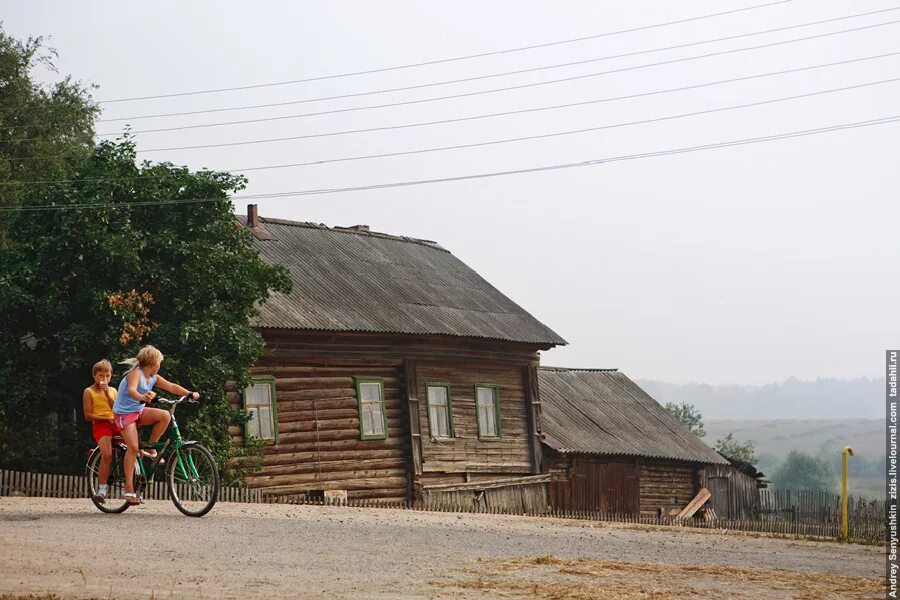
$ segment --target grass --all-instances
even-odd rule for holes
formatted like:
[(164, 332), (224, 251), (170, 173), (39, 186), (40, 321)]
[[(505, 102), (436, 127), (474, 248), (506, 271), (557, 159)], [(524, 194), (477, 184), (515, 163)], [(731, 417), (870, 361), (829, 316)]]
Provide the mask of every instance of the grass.
[(881, 580), (865, 577), (837, 575), (829, 573), (806, 573), (775, 569), (757, 569), (712, 565), (682, 565), (659, 563), (644, 563), (578, 558), (565, 559), (551, 556), (490, 560), (479, 559), (477, 568), (465, 569), (463, 577), (453, 581), (431, 582), (437, 587), (471, 589), (507, 595), (550, 600), (589, 600), (611, 598), (630, 600), (664, 600), (689, 597), (700, 598), (719, 598), (726, 588), (731, 598), (793, 598), (798, 600), (841, 599), (864, 600), (882, 597), (886, 588)]

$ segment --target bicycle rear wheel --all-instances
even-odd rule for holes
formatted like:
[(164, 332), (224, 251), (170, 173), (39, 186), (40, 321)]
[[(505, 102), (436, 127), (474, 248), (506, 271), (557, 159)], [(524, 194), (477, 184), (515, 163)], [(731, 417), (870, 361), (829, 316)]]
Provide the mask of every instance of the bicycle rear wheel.
[(88, 490), (91, 500), (98, 509), (105, 513), (116, 514), (124, 512), (129, 506), (124, 497), (124, 470), (125, 450), (114, 445), (110, 462), (110, 470), (107, 485), (107, 493), (105, 501), (101, 503), (96, 497), (99, 487), (99, 470), (101, 459), (101, 454), (99, 450), (93, 452), (86, 466), (86, 474), (88, 485)]
[(208, 513), (217, 501), (219, 489), (219, 473), (213, 456), (207, 449), (198, 444), (189, 444), (184, 446), (170, 456), (166, 474), (167, 487), (172, 500), (178, 510), (187, 516), (200, 517)]

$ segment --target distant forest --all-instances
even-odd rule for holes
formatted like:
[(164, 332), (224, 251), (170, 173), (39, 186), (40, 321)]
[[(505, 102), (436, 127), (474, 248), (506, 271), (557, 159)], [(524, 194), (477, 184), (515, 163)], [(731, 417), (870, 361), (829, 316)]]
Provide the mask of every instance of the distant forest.
[(638, 384), (661, 404), (669, 402), (692, 404), (707, 419), (884, 419), (885, 378), (833, 379), (818, 379), (814, 381), (802, 381), (793, 377), (782, 382), (760, 386), (742, 385), (674, 384), (650, 380), (638, 380)]

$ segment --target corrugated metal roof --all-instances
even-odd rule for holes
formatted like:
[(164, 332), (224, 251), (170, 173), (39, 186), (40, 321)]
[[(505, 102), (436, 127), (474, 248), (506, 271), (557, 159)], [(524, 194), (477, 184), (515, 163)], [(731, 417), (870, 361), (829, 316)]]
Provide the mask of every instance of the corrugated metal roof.
[(561, 453), (584, 453), (588, 454), (637, 456), (716, 464), (729, 464), (727, 460), (715, 452), (624, 374), (614, 370), (541, 367), (538, 375), (542, 412), (541, 423), (545, 444)]
[(293, 282), (292, 294), (274, 294), (261, 306), (261, 314), (252, 322), (256, 327), (417, 334), (431, 334), (486, 338), (546, 345), (564, 345), (566, 341), (513, 302), (457, 258), (434, 242), (377, 233), (327, 227), (316, 224), (259, 218), (265, 229), (275, 240), (253, 239), (264, 261), (287, 267)]

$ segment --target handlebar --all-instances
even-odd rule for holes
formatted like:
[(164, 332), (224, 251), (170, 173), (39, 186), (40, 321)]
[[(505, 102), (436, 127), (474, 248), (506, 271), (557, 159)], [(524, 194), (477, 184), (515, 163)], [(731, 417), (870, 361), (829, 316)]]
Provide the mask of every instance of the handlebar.
[(184, 396), (182, 396), (176, 400), (171, 400), (158, 396), (154, 398), (152, 402), (157, 402), (174, 406), (184, 402), (195, 403), (199, 401), (197, 400), (191, 399), (188, 394)]

